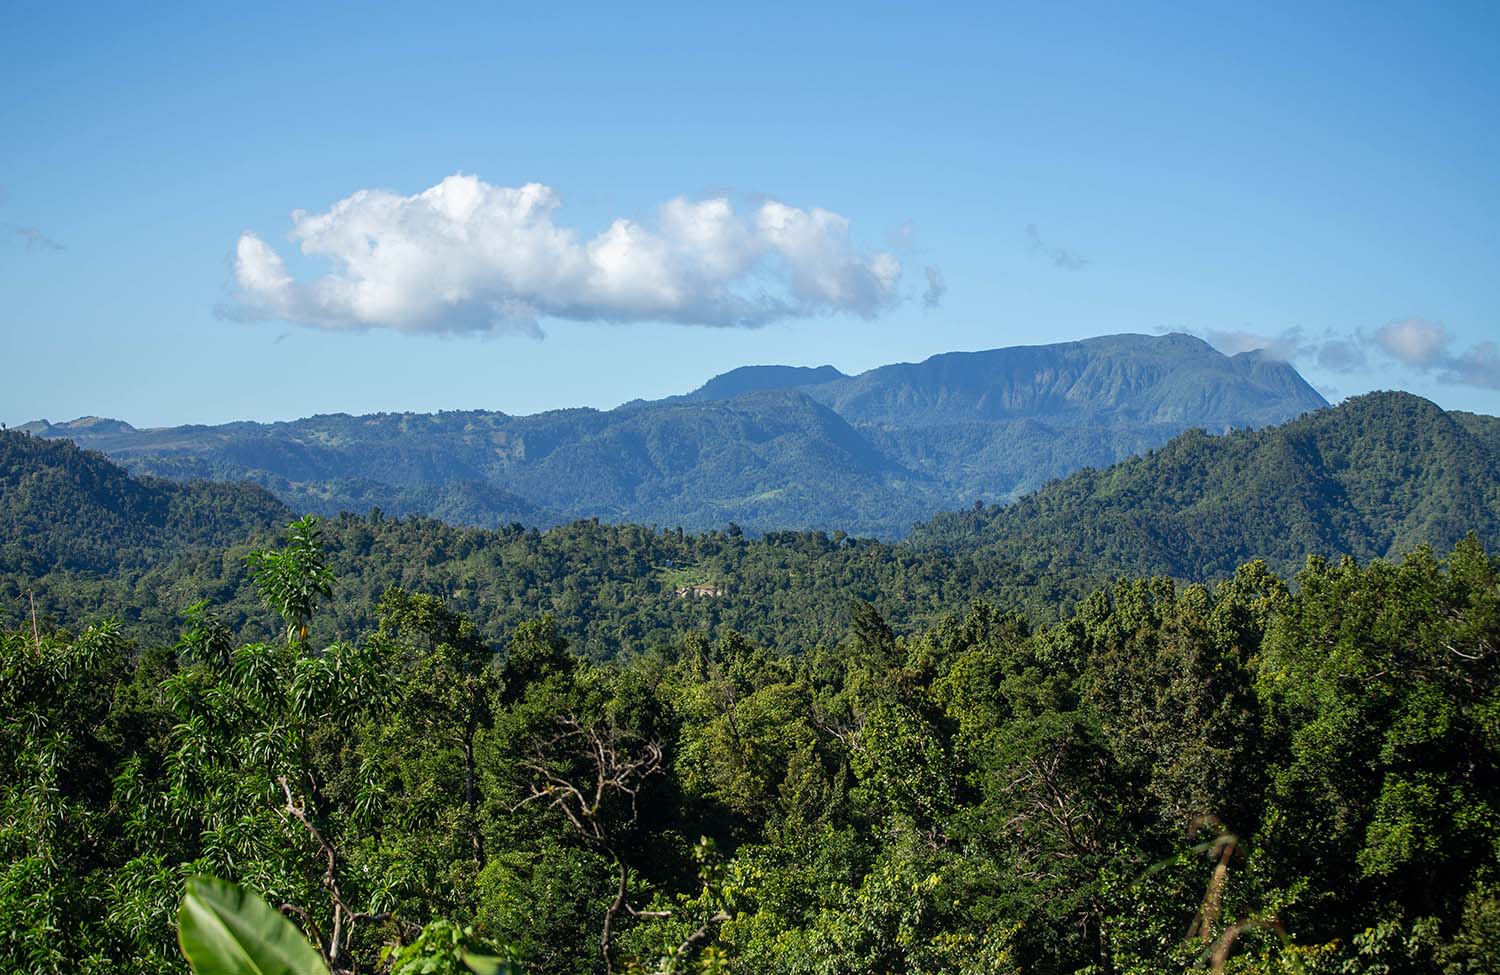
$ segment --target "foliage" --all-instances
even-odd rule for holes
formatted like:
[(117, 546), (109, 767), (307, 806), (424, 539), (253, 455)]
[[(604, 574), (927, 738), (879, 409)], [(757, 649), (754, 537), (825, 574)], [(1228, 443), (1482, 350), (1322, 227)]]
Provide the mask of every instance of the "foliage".
[(326, 975), (328, 970), (321, 956), (294, 925), (255, 893), (210, 877), (202, 876), (189, 879), (178, 915), (178, 935), (182, 951), (195, 975)]
[[(386, 586), (373, 599), (370, 627), (328, 641), (327, 571), (358, 552), (352, 519), (320, 545), (311, 520), (255, 561), (277, 584), (241, 581), (289, 625), (270, 642), (196, 603), (176, 644), (133, 646), (114, 623), (71, 631), (27, 618), (0, 634), (0, 970), (23, 972), (182, 972), (172, 921), (183, 879), (210, 872), (266, 899), (193, 880), (181, 942), (194, 960), (238, 903), (265, 930), (292, 931), (330, 972), (446, 972), (516, 963), (535, 973), (1151, 973), (1171, 970), (1468, 973), (1493, 970), (1500, 832), (1500, 563), (1471, 537), (1442, 558), (1424, 548), (1397, 562), (1311, 559), (1290, 586), (1258, 562), (1211, 586), (1129, 578), (1086, 596), (1062, 620), (1038, 626), (990, 602), (899, 628), (867, 601), (846, 607), (841, 637), (809, 648), (693, 629), (626, 645), (609, 661), (576, 650), (563, 619), (544, 614), (516, 624), (502, 643), (442, 595)], [(710, 541), (722, 551), (753, 544), (726, 534)]]
[[(338, 585), (309, 622), (313, 644), (377, 628), (380, 598), (389, 586), (442, 597), (449, 607), (472, 618), (478, 638), (491, 645), (503, 643), (520, 623), (551, 612), (569, 643), (594, 657), (608, 658), (628, 648), (664, 644), (689, 629), (714, 634), (728, 629), (793, 650), (837, 643), (844, 631), (851, 596), (877, 603), (899, 631), (908, 632), (977, 597), (993, 598), (1040, 618), (1088, 587), (1090, 579), (1074, 576), (1038, 576), (992, 560), (917, 551), (833, 532), (773, 533), (754, 539), (726, 531), (692, 535), (681, 531), (580, 522), (542, 532), (514, 527), (491, 530), (465, 529), (426, 519), (397, 519), (374, 513), (367, 517), (345, 515), (320, 523), (327, 560), (338, 566)], [(259, 600), (247, 555), (279, 546), (271, 532), (247, 524), (239, 535), (223, 537), (219, 547), (184, 545), (140, 562), (129, 561), (88, 571), (60, 567), (36, 573), (0, 562), (0, 615), (28, 612), (31, 595), (42, 619), (118, 618), (125, 633), (146, 643), (174, 639), (186, 608), (207, 599), (222, 622), (245, 639), (280, 640), (288, 624)], [(718, 583), (722, 596), (678, 598), (673, 571)], [(100, 472), (114, 482), (136, 483), (116, 467)], [(85, 498), (58, 498), (57, 508), (86, 507)], [(63, 517), (50, 530), (65, 535), (68, 523)]]
[(288, 639), (306, 643), (307, 625), (320, 601), (331, 597), (333, 576), (323, 557), (321, 530), (315, 518), (308, 516), (291, 524), (286, 533), (286, 548), (278, 550), (256, 550), (246, 556), (262, 601), (277, 612), (286, 623)]
[(472, 929), (459, 927), (445, 920), (438, 919), (429, 923), (412, 943), (393, 952), (389, 959), (390, 975), (512, 975), (521, 975), (521, 969), (503, 957), (486, 953), (486, 949), (476, 947)]
[(1186, 433), (1158, 449), (1102, 470), (1082, 470), (1006, 508), (987, 506), (937, 517), (916, 529), (910, 543), (920, 547), (985, 554), (1041, 573), (1067, 566), (1110, 565), (1118, 571), (1200, 580), (1226, 577), (1240, 562), (1259, 557), (1279, 572), (1295, 572), (1307, 555), (1396, 558), (1423, 543), (1448, 549), (1471, 531), (1488, 545), (1500, 541), (1500, 419), (1446, 412), (1413, 394), (1369, 393), (1278, 427), (1212, 437), (1199, 430)]

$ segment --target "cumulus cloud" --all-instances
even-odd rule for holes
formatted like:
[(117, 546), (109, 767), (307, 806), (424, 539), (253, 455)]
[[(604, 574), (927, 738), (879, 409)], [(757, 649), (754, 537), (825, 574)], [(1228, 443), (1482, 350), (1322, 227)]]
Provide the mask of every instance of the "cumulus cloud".
[(925, 271), (927, 286), (922, 297), (924, 309), (934, 309), (939, 307), (947, 290), (946, 282), (940, 268), (933, 266), (926, 266)]
[(1043, 238), (1039, 228), (1036, 224), (1029, 224), (1024, 228), (1031, 245), (1032, 253), (1042, 255), (1052, 262), (1054, 266), (1066, 270), (1080, 270), (1090, 264), (1089, 260), (1065, 248), (1051, 246)]
[(381, 327), (416, 333), (518, 331), (539, 335), (540, 318), (616, 322), (663, 321), (694, 325), (755, 327), (781, 319), (843, 312), (870, 318), (897, 302), (902, 264), (890, 253), (864, 253), (853, 244), (847, 218), (820, 208), (802, 209), (771, 199), (742, 216), (724, 196), (695, 202), (679, 197), (662, 206), (653, 225), (622, 218), (588, 240), (554, 220), (561, 203), (554, 189), (538, 183), (503, 188), (460, 173), (410, 197), (382, 190), (359, 190), (322, 213), (294, 212), (289, 239), (309, 258), (327, 262), (329, 272), (312, 280), (294, 276), (276, 250), (251, 231), (240, 235), (233, 256), (234, 294), (220, 311), (240, 320), (272, 318), (330, 329)]
[(1438, 363), (1451, 339), (1443, 327), (1425, 319), (1413, 317), (1388, 323), (1375, 332), (1375, 341), (1383, 351), (1404, 364), (1418, 368), (1428, 368)]
[(1493, 341), (1478, 343), (1460, 352), (1450, 351), (1453, 344), (1452, 334), (1443, 325), (1418, 317), (1411, 317), (1387, 323), (1375, 332), (1375, 341), (1383, 352), (1406, 366), (1434, 375), (1439, 381), (1500, 390), (1500, 347)]

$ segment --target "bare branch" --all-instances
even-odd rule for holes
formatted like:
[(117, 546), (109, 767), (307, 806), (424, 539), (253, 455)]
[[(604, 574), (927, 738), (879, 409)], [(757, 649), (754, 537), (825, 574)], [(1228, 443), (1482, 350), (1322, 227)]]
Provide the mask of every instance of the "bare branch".
[[(333, 927), (325, 949), (321, 943), (321, 935), (313, 925), (313, 933), (319, 942), (319, 947), (331, 969), (338, 971), (337, 963), (342, 951), (346, 950), (353, 936), (355, 925), (360, 921), (382, 922), (390, 919), (390, 913), (356, 912), (347, 907), (342, 897), (337, 878), (337, 856), (333, 847), (307, 814), (305, 804), (294, 797), (285, 776), (280, 776), (277, 780), (287, 801), (282, 813), (300, 822), (321, 850), (326, 860), (326, 867), (321, 883), (329, 893), (332, 907)], [(292, 908), (310, 923), (312, 918), (304, 909)]]
[(1484, 653), (1471, 655), (1457, 649), (1452, 644), (1444, 643), (1446, 649), (1460, 658), (1471, 661), (1475, 661), (1483, 659)]
[(613, 928), (622, 911), (634, 917), (650, 916), (629, 908), (627, 892), (628, 869), (615, 850), (611, 835), (612, 826), (606, 808), (612, 796), (629, 799), (630, 812), (626, 824), (633, 823), (638, 815), (637, 799), (645, 779), (662, 771), (664, 754), (660, 743), (640, 740), (610, 725), (587, 724), (571, 713), (556, 717), (556, 731), (549, 736), (533, 743), (529, 755), (517, 764), (532, 774), (527, 796), (512, 806), (512, 811), (536, 800), (560, 811), (574, 831), (589, 844), (611, 856), (618, 874), (616, 895), (604, 913), (599, 946), (607, 972), (613, 972)]

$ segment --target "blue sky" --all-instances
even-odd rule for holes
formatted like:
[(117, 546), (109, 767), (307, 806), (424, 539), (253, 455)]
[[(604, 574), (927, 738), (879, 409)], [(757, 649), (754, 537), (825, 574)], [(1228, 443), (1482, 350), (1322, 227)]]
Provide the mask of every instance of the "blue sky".
[(308, 10), (303, 6), (11, 5), (0, 29), (0, 352), (0, 422), (107, 414), (145, 425), (349, 412), (483, 408), (518, 413), (686, 392), (717, 372), (745, 363), (833, 364), (848, 372), (952, 350), (1059, 341), (1112, 332), (1194, 331), (1230, 351), (1269, 343), (1333, 399), (1373, 388), (1408, 388), (1450, 407), (1500, 414), (1500, 62), (1496, 4), (1053, 4), (782, 6), (421, 6)]

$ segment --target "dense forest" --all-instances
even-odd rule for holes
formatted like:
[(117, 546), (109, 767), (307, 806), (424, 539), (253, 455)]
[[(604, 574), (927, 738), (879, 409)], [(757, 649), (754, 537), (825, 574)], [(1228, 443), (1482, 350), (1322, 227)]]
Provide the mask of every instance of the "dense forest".
[[(420, 517), (342, 514), (325, 522), (325, 546), (340, 567), (341, 585), (315, 625), (321, 639), (370, 629), (379, 595), (389, 585), (442, 596), (454, 610), (471, 616), (485, 639), (501, 646), (520, 622), (551, 612), (574, 649), (603, 660), (633, 646), (665, 644), (690, 629), (712, 635), (726, 628), (793, 653), (836, 643), (845, 632), (851, 598), (875, 604), (898, 634), (912, 634), (977, 598), (1020, 612), (1032, 625), (1054, 621), (1121, 573), (1210, 583), (1226, 578), (1242, 563), (1259, 557), (1288, 578), (1309, 555), (1397, 558), (1424, 542), (1445, 551), (1472, 530), (1486, 547), (1500, 546), (1500, 419), (1446, 411), (1407, 393), (1362, 396), (1279, 427), (1218, 435), (1187, 433), (1157, 451), (1101, 470), (1081, 472), (1003, 509), (987, 505), (933, 518), (898, 545), (831, 531), (742, 531), (733, 524), (706, 532), (582, 520), (543, 531), (515, 524), (482, 531)], [(117, 618), (129, 636), (147, 642), (171, 640), (186, 606), (210, 598), (235, 631), (256, 640), (270, 636), (274, 622), (254, 599), (243, 557), (296, 515), (257, 487), (135, 479), (100, 455), (22, 433), (0, 432), (0, 619), (18, 620), (34, 601), (43, 620)], [(698, 585), (717, 595), (682, 598), (678, 590)]]
[(247, 641), (204, 603), (188, 610), (175, 643), (134, 644), (110, 621), (17, 621), (0, 639), (0, 969), (16, 972), (182, 972), (173, 919), (186, 877), (212, 874), (256, 891), (295, 923), (335, 972), (455, 972), (463, 950), (512, 959), (526, 972), (1145, 973), (1202, 968), (1235, 972), (1480, 973), (1500, 967), (1500, 563), (1471, 537), (1442, 557), (1422, 547), (1399, 562), (1310, 559), (1291, 585), (1254, 561), (1213, 587), (1134, 578), (1092, 593), (1059, 622), (1035, 628), (1005, 605), (981, 601), (901, 637), (870, 603), (854, 602), (839, 640), (797, 653), (726, 630), (634, 645), (605, 663), (576, 652), (550, 614), (519, 623), (500, 651), (444, 599), (392, 585), (376, 600), (373, 629), (321, 635), (320, 616), (344, 571), (310, 518), (246, 557), (250, 586), (279, 627)]
[(982, 505), (930, 521), (899, 545), (827, 531), (708, 531), (597, 523), (477, 529), (379, 512), (302, 520), (262, 487), (143, 479), (67, 442), (0, 431), (0, 971), (182, 973), (175, 916), (185, 888), (262, 901), (335, 973), (458, 972), (477, 953), (529, 972), (1048, 973), (1267, 972), (1456, 974), (1500, 971), (1500, 562), (1500, 420), (1441, 411), (1408, 394), (1375, 394), (1260, 432), (1190, 433), (1137, 460), (1074, 475), (1004, 510)]
[(1402, 391), (1366, 394), (1273, 428), (1211, 436), (1194, 430), (1155, 450), (1104, 469), (1079, 471), (1007, 507), (985, 505), (937, 517), (917, 527), (910, 541), (916, 547), (990, 555), (1040, 571), (1107, 565), (1122, 571), (1196, 579), (1220, 578), (1245, 559), (1259, 556), (1283, 572), (1295, 571), (1309, 553), (1395, 558), (1422, 542), (1446, 549), (1471, 530), (1492, 543), (1500, 539), (1500, 418), (1445, 410), (1422, 398)]
[[(1082, 582), (1036, 578), (983, 556), (953, 556), (823, 532), (771, 532), (754, 539), (734, 526), (708, 533), (581, 521), (541, 532), (515, 525), (493, 530), (467, 529), (424, 518), (391, 519), (377, 510), (365, 516), (343, 515), (325, 522), (325, 548), (340, 567), (341, 585), (315, 624), (320, 638), (372, 628), (379, 595), (389, 584), (443, 596), (455, 610), (471, 615), (487, 640), (501, 644), (523, 620), (551, 612), (574, 647), (602, 660), (629, 646), (667, 642), (687, 629), (713, 633), (724, 627), (796, 650), (834, 642), (843, 634), (850, 597), (877, 602), (903, 632), (985, 593), (1041, 615), (1088, 589)], [(115, 617), (129, 636), (148, 642), (172, 639), (186, 606), (211, 599), (227, 623), (248, 637), (267, 638), (274, 632), (274, 618), (256, 600), (244, 557), (253, 547), (268, 545), (293, 514), (260, 488), (135, 479), (100, 455), (57, 441), (0, 431), (0, 619), (18, 620), (35, 607), (43, 621)], [(722, 592), (709, 598), (679, 597), (680, 587), (709, 584)], [(195, 534), (176, 530), (182, 519), (197, 525)]]

